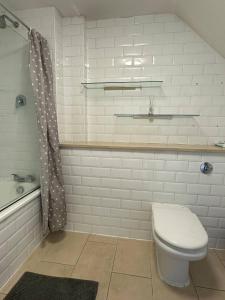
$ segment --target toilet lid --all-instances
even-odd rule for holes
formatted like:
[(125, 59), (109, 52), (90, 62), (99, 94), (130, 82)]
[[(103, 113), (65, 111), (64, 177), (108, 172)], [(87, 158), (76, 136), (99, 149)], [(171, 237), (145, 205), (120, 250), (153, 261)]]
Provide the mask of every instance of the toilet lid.
[(152, 204), (154, 228), (155, 232), (161, 239), (175, 247), (190, 250), (195, 250), (206, 246), (208, 242), (208, 236), (197, 216), (193, 213), (187, 208), (182, 206), (166, 204), (161, 204), (156, 203)]

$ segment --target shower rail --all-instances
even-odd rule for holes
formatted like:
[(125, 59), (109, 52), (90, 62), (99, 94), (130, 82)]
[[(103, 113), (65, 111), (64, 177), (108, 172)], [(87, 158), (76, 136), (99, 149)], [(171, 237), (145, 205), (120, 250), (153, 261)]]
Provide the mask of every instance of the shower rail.
[(12, 12), (5, 6), (0, 2), (0, 7), (1, 7), (15, 18), (19, 23), (20, 24), (24, 26), (30, 33), (31, 30), (32, 29), (17, 16)]

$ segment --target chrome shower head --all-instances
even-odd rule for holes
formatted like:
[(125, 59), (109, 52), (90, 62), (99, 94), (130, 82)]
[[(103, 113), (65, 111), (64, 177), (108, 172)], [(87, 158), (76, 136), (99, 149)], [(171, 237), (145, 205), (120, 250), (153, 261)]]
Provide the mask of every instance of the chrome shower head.
[(1, 15), (0, 18), (0, 28), (5, 29), (7, 25), (6, 24), (5, 16), (3, 15)]
[(19, 27), (19, 23), (18, 22), (13, 20), (9, 17), (6, 15), (1, 15), (0, 18), (0, 28), (5, 29), (7, 26), (6, 20), (7, 20), (12, 23), (12, 24), (14, 28), (18, 28)]

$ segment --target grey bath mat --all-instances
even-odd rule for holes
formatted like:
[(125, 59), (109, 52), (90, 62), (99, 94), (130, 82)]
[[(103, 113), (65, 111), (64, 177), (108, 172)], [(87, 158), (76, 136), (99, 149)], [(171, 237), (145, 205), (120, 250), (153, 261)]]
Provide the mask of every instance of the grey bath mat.
[(96, 298), (98, 287), (98, 283), (94, 281), (89, 281), (77, 279), (52, 277), (33, 273), (26, 272), (17, 283), (9, 293), (3, 300), (95, 300)]

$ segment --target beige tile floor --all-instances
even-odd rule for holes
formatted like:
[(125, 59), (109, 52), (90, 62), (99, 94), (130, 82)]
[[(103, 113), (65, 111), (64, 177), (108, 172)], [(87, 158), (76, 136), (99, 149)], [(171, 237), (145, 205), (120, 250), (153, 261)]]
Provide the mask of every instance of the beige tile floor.
[(192, 282), (189, 287), (181, 289), (168, 286), (160, 280), (157, 273), (155, 256), (153, 243), (146, 241), (140, 241), (93, 235), (66, 232), (66, 233), (51, 234), (24, 264), (5, 286), (0, 291), (0, 300), (5, 296), (25, 271), (29, 271), (53, 276), (77, 278), (95, 280), (99, 282), (99, 287), (97, 300), (200, 300), (204, 299), (209, 300), (225, 300), (225, 251), (210, 250), (207, 258), (199, 262), (192, 263), (190, 270)]

